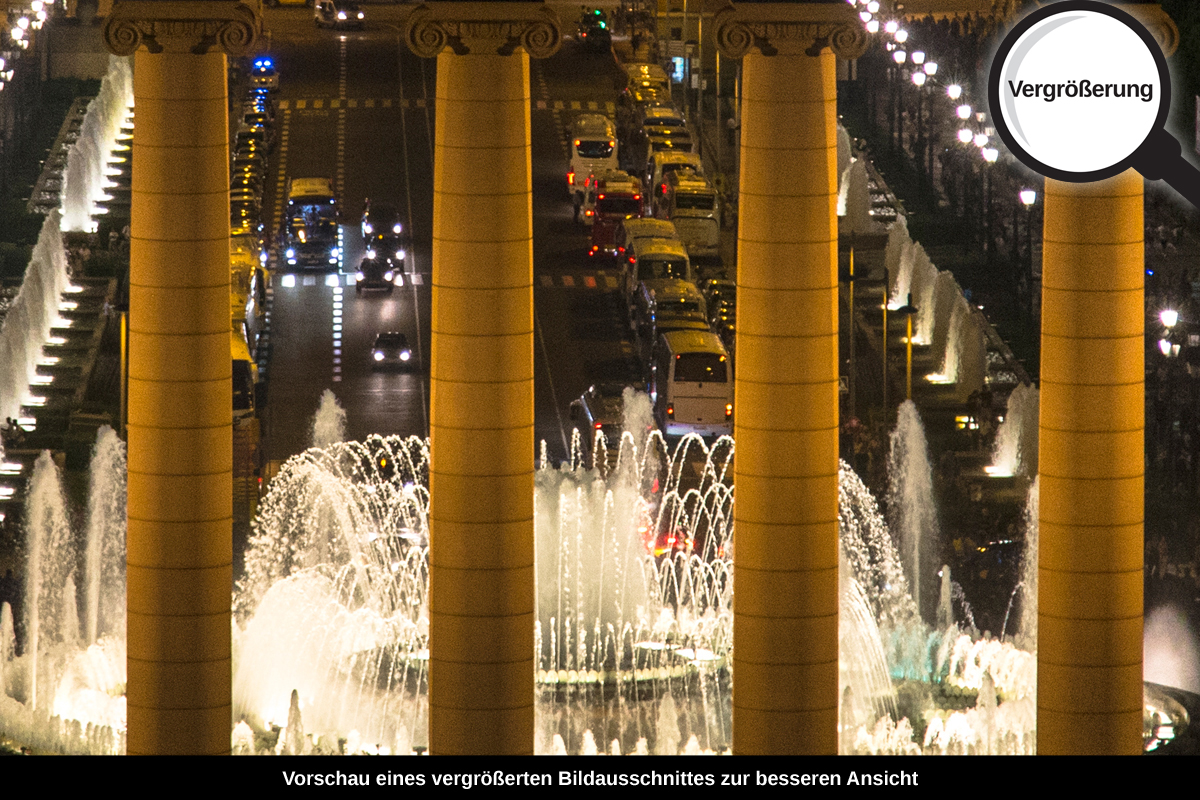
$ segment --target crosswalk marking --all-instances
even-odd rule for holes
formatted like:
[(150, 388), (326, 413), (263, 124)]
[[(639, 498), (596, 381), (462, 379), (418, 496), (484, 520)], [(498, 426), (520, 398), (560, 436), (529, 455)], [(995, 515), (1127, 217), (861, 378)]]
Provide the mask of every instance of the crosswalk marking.
[[(345, 108), (395, 108), (395, 100), (391, 98), (354, 98), (350, 99), (342, 98), (305, 98), (290, 100), (279, 100), (279, 110), (295, 109), (300, 110), (308, 108), (317, 109), (325, 108), (328, 100), (328, 108), (334, 109)], [(433, 108), (433, 101), (422, 98), (400, 100), (399, 107), (404, 109), (421, 108)], [(545, 101), (539, 101), (539, 108), (545, 108)]]
[(557, 275), (543, 274), (538, 275), (538, 284), (543, 289), (561, 288), (607, 291), (615, 291), (621, 287), (620, 275), (610, 274), (602, 269), (597, 271), (578, 274), (561, 274)]

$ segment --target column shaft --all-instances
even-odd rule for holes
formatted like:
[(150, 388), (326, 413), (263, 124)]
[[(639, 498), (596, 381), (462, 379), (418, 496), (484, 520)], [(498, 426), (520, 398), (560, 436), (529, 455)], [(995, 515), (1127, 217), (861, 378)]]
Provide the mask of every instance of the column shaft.
[(744, 57), (738, 278), (739, 312), (736, 387), (736, 526), (733, 726), (735, 753), (834, 754), (837, 750), (838, 678), (838, 404), (838, 365), (835, 57), (827, 48), (820, 56), (750, 54)]
[(430, 508), (430, 746), (433, 754), (532, 754), (534, 721), (533, 326), (529, 57), (523, 50), (509, 56), (446, 53), (438, 55), (434, 190)]
[(128, 753), (216, 754), (229, 752), (231, 723), (231, 660), (230, 656), (232, 401), (230, 348), (228, 152), (225, 54), (136, 53), (134, 80), (136, 132), (133, 144), (129, 341), (127, 606), (128, 610)]
[(1130, 171), (1107, 181), (1087, 185), (1046, 181), (1039, 442), (1038, 752), (1042, 754), (1140, 754), (1142, 746), (1142, 686), (1144, 426), (1143, 183), (1140, 174)]

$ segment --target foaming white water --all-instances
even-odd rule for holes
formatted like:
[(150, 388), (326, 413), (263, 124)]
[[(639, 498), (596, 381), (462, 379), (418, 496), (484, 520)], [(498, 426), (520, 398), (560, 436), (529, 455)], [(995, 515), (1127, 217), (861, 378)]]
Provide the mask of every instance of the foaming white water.
[(110, 56), (108, 71), (102, 81), (98, 96), (89, 104), (77, 140), (68, 152), (67, 164), (63, 177), (61, 230), (78, 231), (94, 231), (96, 226), (93, 217), (98, 213), (97, 205), (105, 200), (107, 179), (105, 172), (109, 155), (113, 150), (122, 125), (133, 103), (132, 58)]
[(67, 263), (57, 212), (50, 212), (42, 227), (21, 286), (0, 327), (0, 416), (19, 418), (21, 406), (37, 368), (37, 362), (59, 316), (58, 307), (60, 296), (68, 286)]
[(842, 221), (839, 227), (841, 235), (846, 235), (851, 233), (876, 235), (884, 232), (885, 226), (872, 216), (869, 188), (869, 178), (864, 160), (860, 158), (849, 162), (840, 172), (840, 183), (837, 212)]
[(1009, 396), (1003, 422), (998, 426), (992, 456), (993, 474), (1035, 476), (1037, 472), (1039, 393), (1034, 385), (1019, 384)]
[(898, 409), (896, 428), (891, 433), (888, 469), (891, 477), (888, 497), (889, 525), (903, 564), (911, 597), (920, 614), (930, 612), (923, 605), (923, 596), (932, 589), (934, 554), (940, 540), (936, 506), (933, 502), (932, 468), (930, 463), (923, 424), (915, 404), (907, 399)]
[(1163, 606), (1153, 610), (1145, 620), (1144, 643), (1144, 677), (1147, 681), (1183, 689), (1195, 693), (1200, 693), (1200, 652), (1196, 650), (1197, 632), (1193, 630), (1184, 611), (1174, 606)]
[(912, 273), (912, 259), (905, 254), (913, 244), (908, 233), (906, 220), (902, 215), (898, 215), (896, 221), (889, 227), (887, 244), (885, 250), (884, 264), (888, 272), (889, 283), (888, 292), (888, 307), (894, 310), (906, 304), (908, 295), (911, 291)]
[(324, 448), (345, 440), (346, 413), (332, 390), (327, 388), (323, 392), (320, 399), (318, 408), (312, 420), (311, 427), (311, 446), (317, 448)]
[[(107, 754), (123, 752), (125, 711), (124, 564), (124, 446), (104, 427), (93, 457), (93, 480), (89, 497), (90, 520), (87, 537), (99, 537), (100, 570), (94, 575), (99, 587), (85, 596), (86, 619), (96, 618), (97, 639), (83, 641), (76, 590), (76, 567), (80, 559), (71, 530), (58, 469), (47, 451), (38, 458), (26, 493), (26, 630), (24, 655), (17, 658), (10, 647), (0, 647), (4, 679), (0, 699), (0, 730), (26, 745), (53, 752)], [(11, 611), (7, 631), (0, 611), (0, 638), (11, 639)]]
[(85, 644), (94, 644), (101, 635), (112, 634), (123, 641), (125, 629), (125, 610), (126, 453), (125, 444), (110, 426), (105, 425), (99, 429), (91, 460), (86, 540), (86, 563)]

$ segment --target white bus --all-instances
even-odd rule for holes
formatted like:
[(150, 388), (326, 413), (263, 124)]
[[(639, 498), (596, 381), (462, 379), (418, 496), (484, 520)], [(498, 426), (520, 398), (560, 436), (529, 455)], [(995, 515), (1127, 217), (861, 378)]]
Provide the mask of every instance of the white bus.
[(660, 334), (652, 377), (655, 418), (665, 436), (682, 436), (695, 433), (707, 439), (733, 434), (734, 379), (729, 358), (719, 338), (709, 331), (682, 330)]
[(569, 164), (567, 174), (567, 185), (578, 215), (582, 203), (586, 180), (591, 173), (619, 169), (615, 125), (603, 114), (583, 114), (572, 123), (568, 130)]

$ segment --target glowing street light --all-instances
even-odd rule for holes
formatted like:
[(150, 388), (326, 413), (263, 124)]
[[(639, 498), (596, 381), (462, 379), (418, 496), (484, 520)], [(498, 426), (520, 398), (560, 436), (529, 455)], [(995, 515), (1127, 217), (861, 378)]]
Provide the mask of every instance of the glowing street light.
[(1160, 312), (1159, 317), (1161, 323), (1169, 330), (1173, 328), (1177, 324), (1179, 316), (1178, 311), (1171, 309), (1165, 309)]
[(964, 105), (957, 106), (956, 113), (958, 118), (965, 121), (971, 117), (972, 109), (970, 105)]
[(918, 86), (923, 86), (926, 81), (926, 74), (920, 71), (912, 72), (911, 79), (914, 84)]
[(906, 59), (906, 52), (902, 49), (898, 49), (893, 52), (893, 58), (896, 64), (903, 64)]
[(978, 147), (983, 148), (989, 142), (989, 137), (984, 133), (978, 133), (973, 137), (974, 144)]
[(920, 65), (925, 61), (925, 52), (918, 50), (912, 53), (912, 59), (915, 64)]
[(1037, 195), (1036, 191), (1031, 189), (1024, 189), (1020, 191), (1019, 196), (1021, 201), (1026, 208), (1030, 207), (1036, 201)]
[(967, 144), (971, 142), (973, 138), (973, 132), (967, 128), (961, 128), (958, 132), (957, 137), (960, 142), (964, 144)]
[(947, 96), (952, 100), (956, 100), (960, 98), (962, 94), (962, 87), (957, 84), (952, 84), (947, 87)]

